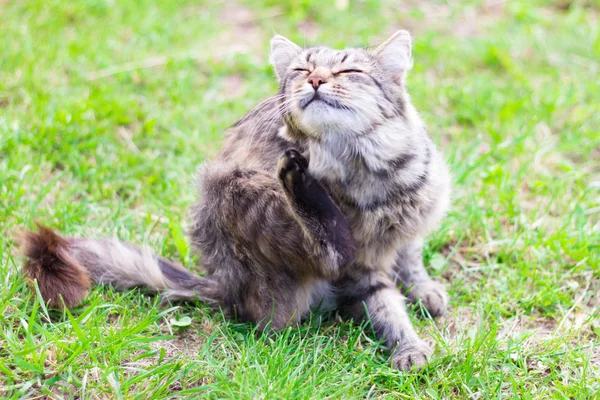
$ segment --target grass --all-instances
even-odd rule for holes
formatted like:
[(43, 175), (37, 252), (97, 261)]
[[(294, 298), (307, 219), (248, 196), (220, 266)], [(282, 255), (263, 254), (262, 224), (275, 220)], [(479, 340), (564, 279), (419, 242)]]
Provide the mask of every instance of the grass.
[[(600, 4), (596, 1), (493, 1), (438, 2), (350, 1), (345, 11), (313, 0), (267, 1), (173, 2), (28, 0), (0, 3), (0, 394), (9, 398), (165, 398), (169, 397), (256, 398), (592, 398), (600, 396), (600, 89)], [(268, 60), (268, 39), (275, 30), (303, 43), (324, 43), (336, 46), (374, 44), (400, 26), (411, 29), (415, 37), (415, 67), (407, 81), (412, 98), (454, 170), (453, 208), (438, 230), (429, 237), (425, 256), (433, 275), (447, 284), (452, 304), (447, 316), (435, 322), (411, 313), (423, 337), (437, 348), (431, 364), (421, 372), (404, 374), (388, 368), (386, 353), (367, 325), (318, 320), (271, 335), (256, 334), (250, 326), (229, 321), (202, 306), (162, 307), (155, 298), (136, 290), (120, 293), (105, 287), (95, 288), (82, 307), (62, 313), (47, 309), (22, 278), (12, 234), (37, 219), (70, 235), (109, 236), (151, 245), (157, 252), (194, 268), (194, 259), (182, 235), (187, 208), (196, 197), (191, 182), (196, 165), (218, 152), (224, 129), (277, 88)]]

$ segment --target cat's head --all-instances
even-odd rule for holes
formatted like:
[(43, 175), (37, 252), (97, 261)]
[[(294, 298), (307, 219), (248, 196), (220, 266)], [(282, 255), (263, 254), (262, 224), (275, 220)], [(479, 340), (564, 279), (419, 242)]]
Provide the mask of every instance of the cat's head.
[(405, 73), (412, 67), (411, 48), (411, 37), (407, 31), (402, 30), (397, 32), (377, 48), (348, 48), (340, 51), (325, 47), (302, 48), (279, 34), (271, 40), (271, 62), (274, 67), (280, 86), (280, 95), (284, 111), (289, 122), (309, 137), (319, 137), (330, 132), (356, 134), (367, 131), (387, 119), (402, 115), (407, 101), (404, 88)]

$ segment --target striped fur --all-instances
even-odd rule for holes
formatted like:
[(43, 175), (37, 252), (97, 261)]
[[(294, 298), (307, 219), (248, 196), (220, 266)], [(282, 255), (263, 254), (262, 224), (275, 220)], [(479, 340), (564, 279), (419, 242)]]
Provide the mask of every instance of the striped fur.
[(22, 254), (28, 258), (23, 268), (25, 275), (32, 281), (37, 282), (41, 295), (50, 306), (58, 308), (78, 306), (84, 299), (91, 282), (98, 284), (109, 284), (121, 290), (140, 286), (163, 292), (165, 296), (178, 299), (184, 291), (192, 292), (201, 300), (215, 304), (219, 303), (221, 293), (215, 281), (207, 278), (197, 276), (187, 271), (181, 266), (154, 254), (150, 248), (131, 245), (112, 239), (66, 238), (48, 228), (38, 224), (38, 233), (27, 231), (22, 232), (18, 238)]
[[(30, 259), (24, 272), (40, 281), (83, 276), (67, 305), (77, 304), (87, 289), (85, 278), (97, 283), (109, 283), (119, 288), (141, 285), (165, 291), (170, 298), (183, 300), (199, 298), (212, 302), (237, 318), (278, 329), (297, 322), (317, 304), (333, 304), (351, 318), (370, 318), (375, 329), (393, 351), (392, 362), (399, 369), (423, 366), (432, 350), (418, 337), (410, 323), (398, 284), (411, 301), (421, 301), (433, 316), (442, 315), (448, 301), (443, 287), (430, 279), (421, 260), (422, 237), (436, 225), (448, 206), (450, 174), (405, 91), (406, 74), (412, 65), (410, 34), (401, 30), (376, 49), (351, 48), (339, 51), (324, 47), (302, 48), (278, 35), (271, 40), (271, 60), (280, 86), (279, 93), (263, 102), (228, 130), (223, 149), (214, 159), (198, 167), (198, 201), (191, 209), (189, 235), (208, 276), (200, 278), (147, 250), (112, 240), (59, 239), (60, 252), (50, 257), (43, 244), (46, 231), (28, 234), (25, 246)], [(50, 290), (44, 298), (55, 301), (57, 294), (69, 294)]]
[[(296, 302), (300, 293), (314, 301), (323, 298), (309, 289), (328, 281), (338, 307), (352, 317), (363, 319), (365, 307), (378, 333), (394, 351), (393, 364), (402, 369), (423, 365), (431, 351), (416, 335), (405, 312), (404, 298), (396, 286), (401, 284), (410, 301), (422, 301), (432, 316), (442, 315), (448, 300), (443, 287), (428, 276), (421, 259), (422, 237), (436, 225), (448, 206), (450, 177), (442, 158), (432, 142), (405, 89), (405, 77), (412, 64), (409, 33), (400, 30), (376, 50), (360, 49), (333, 50), (325, 47), (302, 48), (279, 36), (273, 38), (271, 59), (280, 85), (278, 94), (264, 102), (230, 129), (223, 149), (217, 159), (200, 168), (200, 200), (192, 211), (191, 237), (195, 247), (203, 256), (209, 275), (219, 277), (219, 282), (230, 287), (229, 309), (255, 322), (270, 318), (277, 328), (296, 320), (310, 308), (306, 302)], [(281, 157), (289, 148), (308, 159), (309, 167), (296, 181), (305, 182), (292, 196), (280, 168), (290, 160)], [(320, 198), (303, 212), (300, 199)], [(347, 262), (348, 253), (353, 255), (352, 262)]]

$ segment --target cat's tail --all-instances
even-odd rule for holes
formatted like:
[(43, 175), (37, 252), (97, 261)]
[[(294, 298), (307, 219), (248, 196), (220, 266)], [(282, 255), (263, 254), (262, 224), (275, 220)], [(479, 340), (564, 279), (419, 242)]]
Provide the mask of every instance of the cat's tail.
[(172, 299), (194, 298), (216, 304), (220, 303), (220, 292), (218, 282), (212, 279), (198, 276), (187, 271), (180, 265), (154, 254), (149, 248), (132, 245), (113, 239), (95, 239), (63, 237), (47, 227), (37, 224), (39, 233), (28, 231), (21, 232), (17, 237), (22, 253), (27, 259), (23, 267), (24, 274), (32, 281), (36, 281), (42, 297), (52, 307), (61, 308), (65, 306), (70, 308), (79, 305), (85, 297), (92, 284), (110, 284), (119, 290), (139, 286), (162, 292), (165, 297)]

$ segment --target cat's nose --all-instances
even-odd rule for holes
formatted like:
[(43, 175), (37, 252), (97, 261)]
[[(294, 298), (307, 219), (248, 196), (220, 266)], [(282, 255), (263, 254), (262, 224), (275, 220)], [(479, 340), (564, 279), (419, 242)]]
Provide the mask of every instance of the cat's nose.
[(320, 85), (326, 83), (327, 81), (325, 77), (321, 75), (312, 75), (308, 77), (309, 84), (310, 83), (316, 92), (319, 87)]
[(332, 75), (328, 68), (325, 68), (321, 66), (314, 69), (308, 77), (308, 81), (316, 92), (319, 86), (327, 82), (329, 77)]

